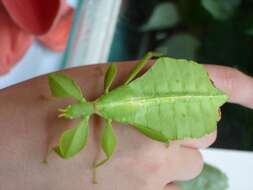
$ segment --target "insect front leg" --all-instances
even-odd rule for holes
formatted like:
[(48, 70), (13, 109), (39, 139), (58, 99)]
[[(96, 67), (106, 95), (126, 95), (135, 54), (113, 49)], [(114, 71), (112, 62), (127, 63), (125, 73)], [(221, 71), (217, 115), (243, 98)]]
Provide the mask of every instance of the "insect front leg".
[(57, 98), (51, 95), (45, 95), (43, 94), (39, 96), (40, 100), (47, 101), (52, 101), (57, 100)]
[(117, 70), (117, 68), (115, 64), (113, 63), (112, 65), (111, 63), (107, 70), (105, 75), (104, 82), (104, 93), (106, 94), (108, 93), (113, 82), (116, 76)]
[(42, 161), (43, 164), (48, 164), (48, 158), (50, 154), (54, 151), (54, 148), (48, 148), (48, 149), (43, 160)]
[(130, 83), (139, 73), (143, 68), (149, 61), (151, 59), (154, 57), (160, 57), (161, 55), (160, 53), (152, 52), (148, 52), (144, 57), (143, 59), (139, 61), (135, 67), (134, 67), (125, 83), (124, 84), (126, 85)]

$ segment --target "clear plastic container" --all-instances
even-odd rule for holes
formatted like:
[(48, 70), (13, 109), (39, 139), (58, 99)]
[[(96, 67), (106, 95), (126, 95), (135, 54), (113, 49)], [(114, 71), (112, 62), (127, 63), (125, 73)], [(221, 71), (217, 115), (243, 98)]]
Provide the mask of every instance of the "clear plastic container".
[(106, 62), (108, 57), (118, 16), (121, 4), (121, 0), (79, 0), (78, 4), (76, 8), (76, 12), (68, 45), (65, 55), (63, 63), (63, 67), (70, 67), (82, 65), (102, 62)]

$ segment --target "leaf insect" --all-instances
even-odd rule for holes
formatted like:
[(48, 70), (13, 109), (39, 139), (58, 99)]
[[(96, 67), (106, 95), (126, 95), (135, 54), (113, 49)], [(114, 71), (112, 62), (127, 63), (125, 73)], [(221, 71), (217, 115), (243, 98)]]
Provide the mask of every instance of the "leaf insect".
[(62, 74), (57, 73), (49, 74), (48, 79), (50, 89), (53, 96), (57, 97), (72, 98), (78, 101), (74, 104), (69, 105), (59, 110), (59, 117), (63, 117), (69, 119), (82, 119), (77, 126), (67, 130), (61, 135), (58, 145), (54, 149), (57, 154), (64, 159), (68, 159), (79, 153), (86, 146), (89, 131), (88, 122), (91, 115), (96, 114), (105, 119), (105, 125), (102, 130), (101, 139), (101, 146), (106, 158), (99, 162), (95, 163), (94, 168), (101, 166), (109, 160), (115, 151), (117, 142), (117, 138), (112, 126), (112, 120), (133, 126), (139, 131), (151, 139), (168, 144), (170, 141), (188, 138), (198, 138), (214, 131), (219, 119), (219, 109), (228, 99), (225, 94), (213, 86), (206, 71), (203, 66), (192, 61), (174, 59), (167, 57), (162, 57), (158, 58), (150, 69), (144, 74), (137, 78), (135, 78), (152, 57), (156, 57), (161, 55), (149, 51), (145, 56), (143, 60), (139, 61), (131, 72), (124, 84), (112, 90), (110, 89), (117, 72), (117, 68), (115, 64), (110, 64), (105, 75), (104, 84), (104, 94), (93, 102), (87, 102), (79, 86), (70, 78)]

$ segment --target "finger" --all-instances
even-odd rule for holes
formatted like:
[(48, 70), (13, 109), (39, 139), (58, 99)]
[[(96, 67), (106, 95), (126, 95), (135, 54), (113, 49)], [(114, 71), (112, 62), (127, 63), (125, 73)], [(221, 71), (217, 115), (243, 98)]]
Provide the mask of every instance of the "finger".
[(198, 150), (182, 147), (182, 156), (181, 158), (177, 158), (180, 160), (181, 172), (178, 177), (178, 180), (189, 180), (194, 178), (199, 175), (199, 174), (202, 170), (203, 166), (203, 158), (201, 154)]
[(215, 129), (215, 131), (198, 139), (191, 139), (181, 140), (180, 143), (181, 145), (186, 147), (199, 149), (200, 148), (206, 148), (213, 144), (215, 141), (217, 137), (217, 132)]
[[(170, 153), (171, 153), (168, 158), (167, 174), (168, 174), (168, 182), (180, 180), (188, 180), (193, 178), (197, 176), (202, 171), (203, 165), (203, 158), (201, 154), (198, 150), (190, 148), (180, 146), (180, 145), (171, 144), (170, 149)], [(175, 155), (176, 156), (171, 156), (171, 155)], [(172, 177), (171, 173), (172, 174), (174, 175)]]
[(167, 184), (164, 188), (163, 190), (181, 190), (181, 188), (177, 185), (174, 183), (169, 183), (171, 184)]
[(223, 91), (229, 96), (230, 100), (230, 102), (240, 104), (247, 107), (253, 108), (253, 78), (244, 74), (236, 69), (224, 66), (212, 65), (204, 65), (207, 70), (211, 78), (216, 86)]

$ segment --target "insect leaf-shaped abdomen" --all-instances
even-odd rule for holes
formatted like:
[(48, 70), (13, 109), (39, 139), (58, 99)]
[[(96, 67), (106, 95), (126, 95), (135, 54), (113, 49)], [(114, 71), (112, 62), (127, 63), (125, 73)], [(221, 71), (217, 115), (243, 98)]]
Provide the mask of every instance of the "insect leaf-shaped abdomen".
[(136, 79), (127, 85), (122, 86), (99, 98), (96, 102), (96, 109), (99, 114), (106, 118), (110, 118), (116, 121), (134, 126), (146, 135), (154, 139), (164, 141), (169, 141), (174, 139), (193, 138), (198, 138), (215, 130), (217, 122), (220, 118), (219, 113), (219, 107), (226, 102), (227, 98), (221, 91), (215, 88), (210, 80), (206, 71), (201, 65), (191, 61), (181, 60), (177, 60), (170, 58), (159, 58), (156, 62), (144, 75)]

